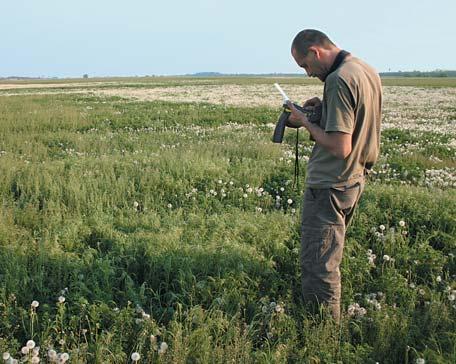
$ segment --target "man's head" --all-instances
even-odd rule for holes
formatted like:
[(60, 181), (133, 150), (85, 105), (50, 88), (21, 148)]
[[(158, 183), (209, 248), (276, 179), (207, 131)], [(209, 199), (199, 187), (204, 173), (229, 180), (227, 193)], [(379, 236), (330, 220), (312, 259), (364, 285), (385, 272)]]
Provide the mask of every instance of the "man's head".
[(292, 42), (291, 51), (292, 55), (296, 62), (300, 67), (304, 68), (309, 77), (317, 77), (323, 81), (326, 75), (340, 50), (325, 34), (317, 30), (307, 29), (298, 33)]

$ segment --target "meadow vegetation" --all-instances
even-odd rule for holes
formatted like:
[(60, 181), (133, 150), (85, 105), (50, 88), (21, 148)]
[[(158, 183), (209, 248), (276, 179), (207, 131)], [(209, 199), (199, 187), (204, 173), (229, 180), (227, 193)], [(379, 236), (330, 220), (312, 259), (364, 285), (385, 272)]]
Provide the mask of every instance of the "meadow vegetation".
[[(370, 178), (347, 237), (343, 263), (342, 325), (336, 326), (323, 308), (317, 315), (303, 305), (300, 296), (300, 214), (305, 167), (312, 145), (305, 132), (300, 131), (300, 185), (293, 185), (295, 131), (287, 131), (282, 146), (271, 143), (272, 130), (280, 112), (280, 94), (263, 99), (275, 79), (196, 79), (186, 78), (135, 83), (135, 79), (85, 87), (56, 88), (45, 95), (43, 89), (0, 90), (0, 194), (2, 201), (0, 219), (0, 352), (5, 362), (148, 363), (456, 363), (456, 113), (454, 84), (385, 85), (384, 122), (381, 157)], [(148, 97), (129, 97), (131, 89), (149, 89), (179, 87), (180, 95), (187, 95), (191, 102)], [(311, 96), (322, 91), (321, 85), (297, 79), (280, 80), (290, 95)], [(236, 86), (237, 95), (219, 93), (214, 102), (207, 85), (217, 88)], [(191, 94), (201, 86), (201, 98), (208, 102), (196, 102)]]

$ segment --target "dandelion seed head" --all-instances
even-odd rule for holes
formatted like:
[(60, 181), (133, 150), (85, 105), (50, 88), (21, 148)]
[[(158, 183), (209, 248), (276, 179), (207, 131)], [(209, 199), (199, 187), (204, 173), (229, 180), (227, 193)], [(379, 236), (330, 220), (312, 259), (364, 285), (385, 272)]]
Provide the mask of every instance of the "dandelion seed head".
[(3, 355), (3, 360), (5, 360), (5, 361), (11, 358), (10, 354), (8, 353), (10, 352), (4, 352)]
[(32, 349), (34, 348), (36, 344), (35, 343), (33, 340), (28, 340), (26, 344), (27, 348)]
[(25, 346), (21, 348), (21, 353), (25, 355), (29, 353), (30, 349), (29, 347)]
[(58, 299), (58, 303), (59, 303), (63, 304), (65, 301), (66, 300), (64, 296), (59, 296)]
[(136, 352), (134, 352), (133, 354), (132, 352), (131, 358), (134, 362), (138, 361), (140, 358), (140, 354)]
[(39, 306), (39, 302), (35, 300), (33, 302), (32, 300), (31, 307), (33, 308), (37, 308)]
[(401, 220), (399, 222), (399, 226), (404, 227), (405, 225), (405, 221)]
[(379, 229), (382, 231), (384, 231), (386, 228), (383, 224), (379, 226)]

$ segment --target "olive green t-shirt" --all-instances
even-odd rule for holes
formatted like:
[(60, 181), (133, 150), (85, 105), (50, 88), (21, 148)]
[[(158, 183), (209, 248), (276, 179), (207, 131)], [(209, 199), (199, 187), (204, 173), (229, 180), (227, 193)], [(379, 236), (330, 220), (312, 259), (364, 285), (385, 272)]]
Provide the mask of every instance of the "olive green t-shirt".
[(322, 103), (322, 114), (320, 125), (326, 132), (340, 132), (352, 134), (352, 151), (346, 159), (339, 159), (333, 155), (321, 146), (315, 143), (308, 163), (307, 170), (306, 184), (310, 187), (319, 188), (325, 188), (348, 185), (355, 182), (363, 177), (365, 168), (370, 168), (376, 161), (379, 153), (382, 100), (382, 91), (380, 77), (374, 69), (356, 57), (348, 56), (336, 70), (327, 76), (325, 82)]

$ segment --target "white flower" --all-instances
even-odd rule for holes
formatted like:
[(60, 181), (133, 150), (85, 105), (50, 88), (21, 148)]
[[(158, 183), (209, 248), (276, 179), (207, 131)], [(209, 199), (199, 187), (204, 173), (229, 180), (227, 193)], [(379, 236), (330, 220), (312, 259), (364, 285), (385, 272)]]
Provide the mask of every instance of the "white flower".
[(4, 352), (3, 355), (3, 360), (5, 360), (5, 361), (11, 358), (10, 354), (8, 353), (10, 352)]
[(419, 359), (416, 359), (415, 363), (418, 364), (425, 364), (425, 359), (421, 358), (417, 358)]
[(262, 212), (262, 208), (261, 207), (257, 207), (256, 210), (257, 212), (261, 213)]
[(152, 344), (155, 344), (157, 341), (157, 337), (155, 335), (151, 334), (150, 336), (150, 340)]
[(34, 356), (33, 358), (32, 356), (31, 363), (36, 364), (40, 362), (40, 358), (38, 356)]
[(37, 308), (39, 306), (39, 302), (35, 300), (33, 302), (32, 300), (31, 307), (33, 308)]
[(420, 288), (418, 292), (419, 292), (420, 295), (424, 295), (425, 294), (425, 290), (421, 288)]
[(296, 211), (297, 210), (293, 208), (292, 210), (291, 208), (291, 212), (293, 215)]
[(57, 354), (55, 350), (51, 349), (48, 352), (48, 357), (51, 359), (55, 359), (57, 356)]
[(243, 194), (243, 198), (247, 198), (249, 196), (247, 194)]
[(383, 231), (386, 229), (384, 225), (380, 225), (379, 228), (382, 232)]
[(218, 183), (221, 184), (224, 182), (222, 180), (218, 180)]
[(25, 346), (21, 348), (21, 353), (25, 355), (29, 353), (30, 349), (29, 347)]
[(384, 261), (389, 261), (391, 259), (389, 255), (384, 255), (383, 258)]
[(228, 183), (232, 186), (235, 184), (233, 183), (235, 182), (231, 181)]
[(40, 347), (39, 346), (35, 346), (37, 347), (34, 347), (32, 351), (33, 351), (32, 354), (34, 356), (38, 356), (39, 354)]
[(281, 187), (280, 190), (281, 191), (283, 192), (285, 190), (284, 187)]
[(292, 199), (288, 199), (287, 202), (290, 206), (293, 202), (293, 200)]
[(454, 301), (456, 299), (456, 295), (453, 293), (448, 296), (449, 301)]
[(167, 206), (169, 210), (170, 209), (172, 208), (172, 204), (169, 203)]
[(140, 358), (140, 354), (136, 352), (134, 352), (133, 354), (132, 352), (131, 358), (134, 362), (138, 361)]
[(417, 286), (413, 283), (410, 283), (409, 286), (409, 287), (413, 289)]
[(443, 281), (442, 280), (441, 276), (440, 275), (436, 277), (436, 281), (439, 282)]
[(163, 354), (167, 351), (168, 347), (167, 343), (166, 342), (162, 342), (160, 345), (160, 349), (159, 347), (158, 352), (159, 354)]
[(62, 303), (61, 304), (65, 302), (65, 297), (63, 296), (59, 296), (58, 299), (58, 303)]
[(136, 201), (134, 201), (133, 205), (135, 209), (137, 209), (139, 205), (140, 204)]
[(405, 226), (405, 221), (401, 220), (400, 219), (399, 224), (402, 228), (403, 227)]
[(36, 344), (35, 343), (33, 340), (28, 340), (26, 344), (27, 348), (32, 349), (34, 348)]
[(253, 191), (253, 189), (251, 188), (249, 188), (245, 191), (248, 193), (252, 193)]
[(65, 352), (66, 353), (62, 353), (60, 359), (64, 362), (68, 361), (69, 357), (69, 354)]

